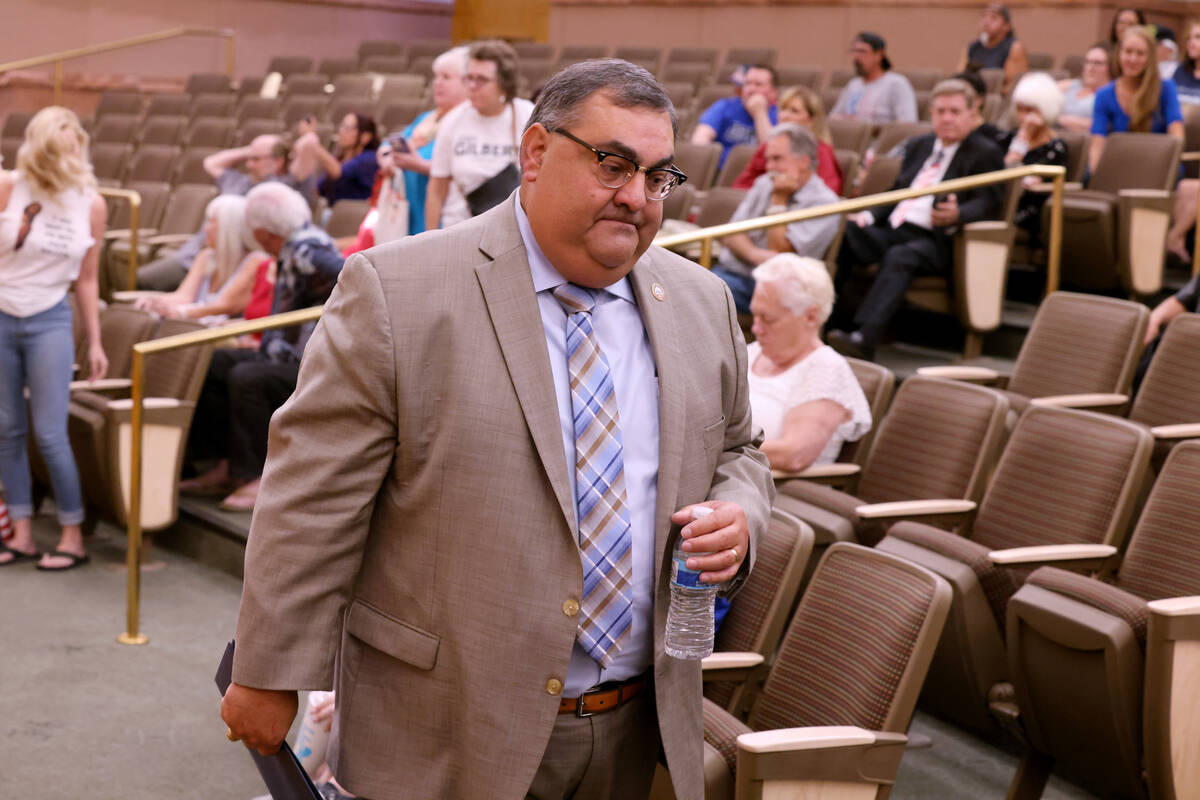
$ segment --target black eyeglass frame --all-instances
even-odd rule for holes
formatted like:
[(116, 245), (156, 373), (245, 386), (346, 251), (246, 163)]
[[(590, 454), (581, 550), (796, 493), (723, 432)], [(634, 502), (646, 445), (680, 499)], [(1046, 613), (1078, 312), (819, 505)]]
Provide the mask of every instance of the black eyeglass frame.
[(674, 178), (674, 182), (661, 197), (652, 197), (647, 190), (647, 199), (663, 201), (677, 188), (688, 181), (688, 176), (674, 166), (662, 167), (644, 167), (624, 154), (601, 150), (597, 148), (566, 130), (558, 127), (545, 126), (548, 132), (561, 135), (571, 140), (592, 152), (597, 158), (597, 165), (603, 163), (604, 159), (611, 157), (616, 158), (633, 166), (633, 170), (623, 182), (616, 186), (609, 186), (600, 180), (597, 174), (597, 179), (605, 188), (618, 189), (630, 182), (638, 172), (644, 173), (649, 177), (650, 172), (664, 172), (669, 174)]

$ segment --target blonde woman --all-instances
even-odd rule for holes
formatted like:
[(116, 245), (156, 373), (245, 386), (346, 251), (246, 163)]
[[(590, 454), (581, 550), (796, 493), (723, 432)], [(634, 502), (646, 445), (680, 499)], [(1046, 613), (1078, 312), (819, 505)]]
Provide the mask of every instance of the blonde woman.
[(1182, 140), (1184, 131), (1177, 90), (1174, 81), (1160, 79), (1155, 53), (1156, 43), (1152, 34), (1143, 26), (1127, 27), (1122, 37), (1118, 57), (1118, 78), (1096, 92), (1093, 114), (1088, 164), (1091, 171), (1096, 168), (1102, 154), (1107, 136), (1112, 133), (1129, 131), (1140, 132), (1167, 133)]
[[(72, 306), (67, 294), (73, 283), (88, 340), (87, 377), (103, 378), (109, 365), (100, 343), (98, 311), (98, 257), (106, 223), (106, 207), (99, 194), (87, 154), (88, 138), (74, 113), (62, 107), (48, 107), (37, 113), (28, 124), (14, 171), (0, 173), (0, 471), (15, 532), (7, 546), (0, 547), (0, 567), (35, 560), (39, 570), (55, 571), (70, 569), (88, 562), (80, 526), (84, 518), (82, 491), (67, 432), (69, 390), (74, 360)], [(36, 550), (31, 529), (32, 506), (27, 444), (28, 429), (26, 391), (38, 448), (48, 467), (62, 531), (55, 551), (42, 555)]]
[(135, 306), (168, 317), (199, 319), (212, 318), (224, 319), (241, 315), (252, 295), (258, 266), (266, 256), (259, 248), (245, 224), (245, 198), (237, 195), (222, 195), (213, 199), (206, 208), (204, 231), (206, 236), (205, 249), (198, 254), (180, 287), (173, 293), (139, 298)]
[[(797, 86), (785, 90), (778, 99), (778, 116), (780, 123), (794, 123), (807, 127), (817, 140), (817, 160), (815, 172), (835, 194), (841, 195), (844, 177), (838, 164), (825, 112), (819, 96), (811, 89), (805, 86)], [(749, 189), (757, 178), (766, 172), (765, 140), (758, 148), (741, 174), (735, 179), (734, 188)]]

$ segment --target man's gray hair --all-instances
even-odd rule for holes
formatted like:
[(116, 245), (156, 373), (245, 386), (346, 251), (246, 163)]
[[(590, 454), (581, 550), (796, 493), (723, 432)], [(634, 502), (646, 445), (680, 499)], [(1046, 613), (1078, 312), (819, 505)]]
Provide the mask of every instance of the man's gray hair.
[(312, 220), (310, 206), (299, 193), (279, 181), (267, 181), (252, 188), (246, 196), (246, 224), (249, 230), (263, 229), (286, 240)]
[(645, 108), (669, 113), (673, 133), (677, 133), (678, 120), (675, 109), (669, 97), (651, 73), (641, 67), (620, 59), (602, 59), (579, 62), (567, 67), (556, 74), (545, 84), (525, 128), (539, 123), (549, 129), (567, 127), (578, 121), (578, 109), (590, 96), (599, 91), (606, 91), (612, 103), (620, 108)]
[(768, 141), (781, 136), (786, 136), (789, 142), (789, 147), (794, 156), (808, 156), (814, 165), (816, 164), (818, 146), (814, 135), (804, 126), (794, 123), (781, 123), (772, 128), (768, 137)]

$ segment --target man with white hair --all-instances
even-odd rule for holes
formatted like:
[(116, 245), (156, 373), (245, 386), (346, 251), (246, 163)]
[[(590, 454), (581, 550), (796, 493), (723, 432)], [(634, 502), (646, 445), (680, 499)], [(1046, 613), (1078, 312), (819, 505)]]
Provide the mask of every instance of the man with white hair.
[[(219, 458), (217, 465), (202, 476), (181, 483), (182, 492), (219, 493), (233, 490), (222, 503), (223, 509), (247, 511), (253, 507), (266, 454), (267, 435), (271, 414), (289, 398), (296, 384), (301, 356), (314, 325), (264, 331), (258, 349), (226, 348), (215, 350), (201, 393), (189, 442), (193, 458)], [(265, 182), (250, 190), (247, 196), (246, 223), (261, 248), (275, 258), (277, 264), (272, 315), (323, 304), (336, 283), (344, 261), (331, 237), (312, 223), (309, 205), (297, 192), (279, 182)]]
[[(817, 157), (817, 143), (810, 131), (798, 124), (781, 124), (772, 129), (765, 152), (768, 171), (756, 179), (730, 221), (738, 221), (836, 202), (839, 197), (814, 173)], [(780, 253), (788, 252), (822, 259), (836, 235), (839, 223), (838, 216), (827, 216), (730, 236), (722, 240), (723, 248), (717, 265), (712, 271), (730, 286), (738, 313), (748, 314), (755, 281), (751, 273), (755, 266)]]
[[(253, 139), (249, 145), (221, 150), (206, 157), (203, 162), (204, 169), (214, 180), (220, 194), (246, 195), (252, 187), (267, 181), (278, 181), (297, 190), (310, 202), (315, 201), (316, 177), (300, 180), (293, 175), (289, 163), (289, 147), (282, 137), (272, 134), (264, 134)], [(182, 281), (205, 242), (205, 234), (202, 229), (175, 252), (147, 264), (138, 270), (137, 283), (139, 289), (162, 291), (174, 291)], [(244, 163), (245, 169), (237, 169), (238, 165)]]

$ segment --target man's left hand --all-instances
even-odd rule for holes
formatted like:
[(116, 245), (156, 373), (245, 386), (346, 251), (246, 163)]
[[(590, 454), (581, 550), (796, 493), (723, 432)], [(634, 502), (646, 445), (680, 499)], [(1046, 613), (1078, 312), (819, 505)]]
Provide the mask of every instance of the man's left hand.
[(748, 524), (744, 511), (737, 503), (724, 501), (709, 501), (695, 505), (712, 508), (714, 512), (693, 521), (692, 514), (693, 505), (685, 506), (671, 516), (672, 523), (682, 525), (683, 551), (698, 554), (688, 558), (687, 568), (701, 571), (700, 580), (705, 583), (719, 583), (728, 581), (735, 577), (748, 554), (750, 539)]
[(950, 193), (943, 202), (935, 204), (931, 212), (931, 220), (934, 226), (941, 227), (955, 224), (959, 219), (959, 208), (957, 203), (956, 194)]

